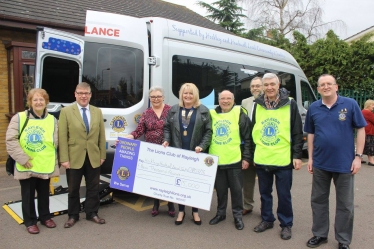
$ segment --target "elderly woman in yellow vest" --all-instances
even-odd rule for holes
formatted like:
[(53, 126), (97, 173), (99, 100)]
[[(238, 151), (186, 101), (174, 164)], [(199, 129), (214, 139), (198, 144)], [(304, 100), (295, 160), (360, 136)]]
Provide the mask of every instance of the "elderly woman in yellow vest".
[[(33, 89), (28, 93), (27, 102), (30, 108), (13, 116), (8, 127), (6, 134), (6, 140), (7, 152), (16, 162), (14, 173), (14, 178), (19, 180), (21, 186), (22, 206), (22, 211), (24, 223), (27, 229), (30, 234), (39, 234), (39, 229), (37, 225), (38, 217), (42, 225), (48, 228), (53, 228), (57, 226), (51, 218), (49, 207), (49, 186), (50, 178), (59, 175), (59, 169), (57, 161), (57, 154), (56, 150), (57, 146), (58, 132), (57, 121), (54, 116), (47, 113), (46, 107), (49, 102), (49, 97), (46, 91), (42, 89)], [(35, 208), (35, 191), (37, 192), (38, 210), (39, 217), (37, 216)], [(26, 124), (20, 137), (18, 137), (25, 123)]]

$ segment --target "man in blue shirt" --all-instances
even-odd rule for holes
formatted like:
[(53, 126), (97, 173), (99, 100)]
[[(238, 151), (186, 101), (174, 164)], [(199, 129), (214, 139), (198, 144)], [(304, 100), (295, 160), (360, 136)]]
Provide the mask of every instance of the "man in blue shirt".
[[(309, 155), (308, 170), (313, 175), (313, 179), (311, 199), (311, 205), (313, 213), (313, 222), (312, 231), (314, 236), (307, 242), (307, 246), (312, 248), (317, 247), (322, 243), (326, 243), (329, 230), (329, 197), (331, 181), (333, 179), (336, 192), (335, 238), (339, 243), (339, 249), (349, 249), (352, 237), (354, 210), (354, 176), (359, 170), (361, 166), (361, 160), (365, 139), (365, 130), (366, 122), (356, 101), (352, 99), (337, 95), (338, 87), (335, 78), (331, 75), (325, 74), (319, 77), (318, 84), (318, 91), (322, 99), (315, 102), (309, 107), (306, 118), (304, 130), (308, 133), (308, 151)], [(354, 142), (354, 129), (357, 129), (357, 136), (356, 153)]]

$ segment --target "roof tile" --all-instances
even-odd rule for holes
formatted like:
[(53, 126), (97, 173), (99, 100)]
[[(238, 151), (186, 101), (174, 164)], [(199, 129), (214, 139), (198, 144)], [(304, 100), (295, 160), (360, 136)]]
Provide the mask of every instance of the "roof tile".
[(184, 6), (158, 0), (72, 0), (68, 1), (44, 0), (0, 0), (0, 19), (4, 19), (11, 18), (12, 20), (17, 19), (30, 22), (30, 23), (41, 21), (47, 22), (55, 26), (63, 25), (67, 25), (84, 29), (86, 13), (86, 10), (90, 10), (120, 14), (142, 18), (143, 17), (160, 17), (190, 24), (215, 30), (227, 33), (231, 33), (230, 32)]

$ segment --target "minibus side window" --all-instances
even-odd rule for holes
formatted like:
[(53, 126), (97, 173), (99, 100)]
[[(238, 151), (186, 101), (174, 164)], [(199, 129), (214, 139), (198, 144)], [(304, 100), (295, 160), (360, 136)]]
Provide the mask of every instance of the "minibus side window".
[(315, 96), (309, 85), (306, 81), (302, 81), (301, 79), (301, 91), (302, 95), (303, 107), (307, 110), (312, 103), (316, 100)]
[(281, 83), (281, 86), (289, 91), (289, 96), (292, 97), (297, 103), (297, 96), (296, 87), (295, 76), (291, 74), (287, 73), (278, 73), (278, 76)]
[(98, 107), (107, 108), (128, 108), (140, 102), (143, 96), (143, 68), (144, 62), (143, 55), (143, 51), (134, 48), (105, 44), (86, 42), (85, 46), (83, 74), (82, 81), (89, 83), (91, 85), (92, 95), (90, 103)]
[(172, 91), (174, 96), (178, 98), (179, 89), (182, 84), (188, 82), (195, 83), (199, 90), (200, 98), (201, 100), (211, 94), (214, 91), (215, 96), (214, 101), (214, 105), (218, 105), (218, 93), (224, 90), (229, 90), (234, 93), (235, 99), (235, 104), (240, 105), (243, 99), (250, 97), (251, 95), (249, 87), (251, 80), (255, 77), (262, 77), (265, 73), (269, 72), (277, 74), (280, 79), (282, 86), (290, 92), (290, 96), (296, 100), (296, 89), (295, 76), (285, 72), (277, 71), (273, 69), (269, 69), (221, 61), (190, 57), (178, 55), (173, 55), (172, 76)]

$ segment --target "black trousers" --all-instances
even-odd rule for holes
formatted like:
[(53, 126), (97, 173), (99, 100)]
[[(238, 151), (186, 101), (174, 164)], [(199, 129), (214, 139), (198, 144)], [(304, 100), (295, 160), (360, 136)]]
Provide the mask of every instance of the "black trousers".
[(218, 167), (216, 176), (215, 185), (218, 200), (217, 211), (217, 215), (221, 216), (226, 214), (227, 205), (228, 199), (228, 190), (230, 187), (232, 211), (234, 218), (242, 218), (243, 205), (242, 190), (243, 176), (242, 169), (240, 168), (221, 169)]
[(82, 176), (85, 176), (86, 186), (85, 207), (86, 219), (90, 219), (97, 215), (100, 203), (99, 193), (100, 175), (100, 167), (96, 168), (93, 168), (90, 163), (87, 154), (83, 166), (79, 169), (67, 169), (66, 172), (68, 187), (68, 212), (69, 218), (79, 219), (80, 205), (80, 185), (82, 180)]
[(37, 200), (39, 219), (43, 222), (51, 218), (49, 206), (49, 187), (50, 179), (43, 179), (32, 177), (31, 178), (22, 180), (19, 181), (21, 186), (22, 208), (23, 217), (24, 221), (24, 225), (27, 227), (37, 224), (38, 217), (37, 216), (35, 206), (35, 190), (37, 193)]

